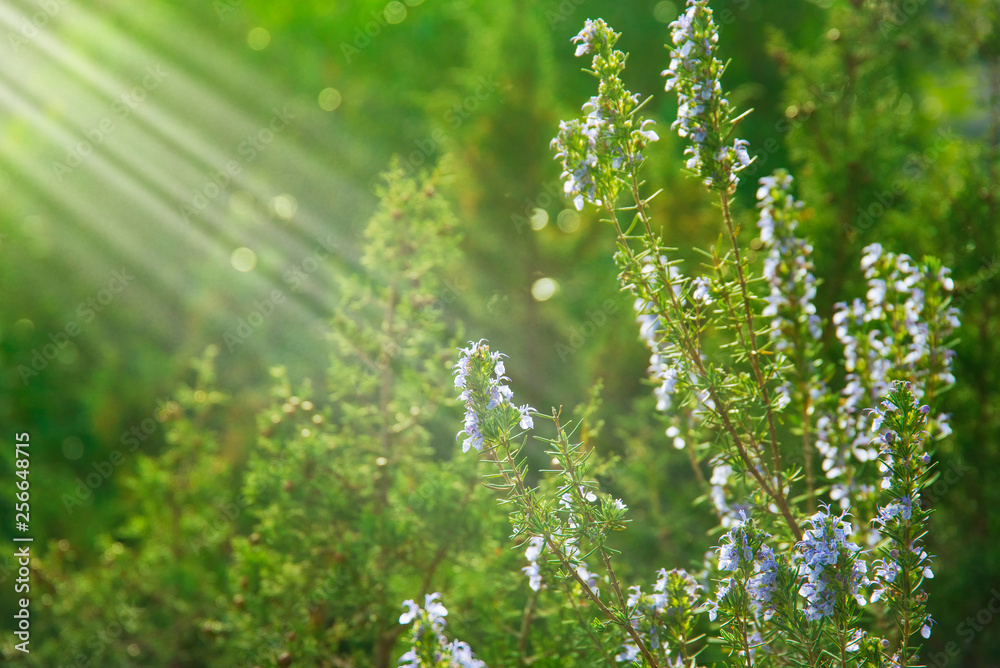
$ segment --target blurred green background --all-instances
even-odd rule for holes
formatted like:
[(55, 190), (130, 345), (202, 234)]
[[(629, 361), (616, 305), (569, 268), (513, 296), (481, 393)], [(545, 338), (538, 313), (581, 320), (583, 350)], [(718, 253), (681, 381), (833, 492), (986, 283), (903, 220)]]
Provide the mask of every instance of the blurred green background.
[[(221, 502), (236, 498), (259, 431), (256, 417), (272, 402), (271, 366), (283, 365), (295, 383), (323, 375), (331, 360), (330, 321), (345, 307), (339, 277), (372, 275), (360, 265), (361, 232), (377, 206), (373, 187), (395, 153), (408, 176), (441, 161), (442, 190), (454, 209), (462, 254), (447, 266), (445, 321), (466, 338), (487, 338), (506, 354), (519, 398), (539, 408), (582, 403), (598, 378), (604, 383), (599, 451), (622, 458), (609, 484), (623, 490), (636, 520), (627, 543), (635, 572), (691, 564), (711, 545), (709, 510), (690, 507), (697, 490), (655, 419), (630, 301), (618, 292), (611, 231), (565, 201), (548, 145), (559, 124), (594, 93), (569, 41), (587, 18), (602, 17), (623, 35), (618, 47), (630, 53), (626, 84), (648, 95), (661, 140), (648, 151), (647, 179), (659, 189), (654, 215), (681, 256), (716, 241), (714, 210), (698, 185), (680, 175), (682, 144), (668, 129), (677, 105), (661, 88), (670, 23), (684, 6), (680, 2), (573, 0), (454, 0), (345, 2), (22, 0), (0, 3), (0, 309), (0, 421), (6, 433), (0, 476), (5, 513), (0, 540), (13, 546), (13, 433), (32, 434), (32, 550), (80, 592), (80, 609), (111, 594), (87, 579), (122, 543), (119, 534), (141, 511), (145, 487), (133, 484), (141, 456), (161, 458), (173, 448), (163, 425), (179, 386), (195, 386), (190, 361), (216, 346), (214, 387), (228, 398), (210, 424), (221, 465), (210, 487)], [(1000, 125), (1000, 32), (997, 1), (720, 0), (714, 2), (732, 102), (755, 111), (740, 127), (758, 161), (738, 191), (745, 231), (752, 238), (754, 178), (787, 166), (807, 207), (802, 225), (815, 242), (821, 313), (863, 288), (857, 265), (863, 246), (876, 241), (894, 252), (937, 255), (952, 268), (963, 316), (953, 389), (946, 400), (956, 434), (936, 454), (948, 481), (933, 488), (935, 578), (928, 586), (937, 627), (924, 656), (930, 665), (1000, 666), (1000, 624), (988, 606), (1000, 585), (998, 402)], [(29, 665), (75, 665), (73, 643), (86, 644), (87, 616), (59, 604), (55, 578), (39, 571), (32, 594), (33, 642), (49, 648), (35, 660), (12, 649), (11, 633), (3, 637), (4, 657)], [(173, 666), (236, 665), (181, 635)], [(0, 549), (0, 613), (12, 629), (14, 548)], [(461, 410), (451, 404), (433, 443), (440, 459), (449, 460)], [(228, 546), (206, 563), (206, 581), (226, 582)], [(124, 665), (158, 665), (139, 640)], [(63, 614), (76, 620), (80, 638), (59, 636)], [(185, 612), (199, 622), (222, 613), (195, 607)], [(231, 530), (246, 534), (254, 527), (241, 519)]]

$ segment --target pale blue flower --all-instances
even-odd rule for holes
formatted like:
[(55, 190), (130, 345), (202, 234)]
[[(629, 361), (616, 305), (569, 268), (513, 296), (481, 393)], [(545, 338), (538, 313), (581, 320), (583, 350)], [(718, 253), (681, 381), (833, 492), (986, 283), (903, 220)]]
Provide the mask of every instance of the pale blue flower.
[(709, 279), (702, 277), (697, 277), (693, 279), (692, 284), (694, 286), (694, 290), (692, 294), (692, 299), (707, 305), (712, 303), (711, 294), (711, 282)]
[(529, 578), (529, 586), (532, 590), (537, 591), (542, 587), (540, 569), (537, 561), (544, 547), (544, 539), (540, 536), (533, 536), (528, 541), (528, 546), (525, 551), (525, 557), (529, 562), (529, 566), (523, 567), (522, 570)]
[[(434, 634), (429, 637), (435, 641), (434, 645), (438, 648), (434, 655), (433, 665), (446, 665), (452, 668), (486, 668), (486, 664), (476, 658), (469, 645), (459, 639), (449, 642), (442, 632), (446, 624), (447, 610), (440, 601), (441, 594), (437, 592), (425, 595), (425, 609), (421, 609), (413, 600), (407, 600), (402, 605), (409, 610), (400, 616), (400, 624), (406, 624), (418, 620), (417, 624), (412, 631), (412, 642), (418, 642), (428, 633)], [(425, 665), (414, 647), (401, 656), (398, 665), (404, 668), (419, 668)], [(425, 626), (430, 624), (430, 630)]]
[(415, 650), (411, 649), (401, 656), (398, 665), (402, 668), (420, 668), (421, 664), (420, 659)]
[(719, 548), (719, 568), (723, 570), (734, 571), (738, 569), (739, 565), (739, 551), (736, 545), (727, 544)]
[(432, 624), (436, 628), (443, 627), (446, 622), (444, 618), (448, 615), (448, 610), (437, 600), (441, 597), (440, 593), (425, 594), (425, 609)]
[(533, 429), (533, 420), (530, 414), (532, 412), (537, 412), (535, 409), (526, 404), (524, 404), (518, 408), (521, 415), (519, 424), (522, 429)]
[(732, 578), (727, 578), (719, 581), (715, 599), (707, 601), (705, 608), (708, 612), (710, 621), (716, 621), (719, 609), (719, 602), (723, 601), (726, 596), (734, 584)]
[(764, 544), (757, 552), (755, 567), (756, 574), (748, 581), (747, 590), (755, 610), (759, 614), (763, 612), (765, 620), (771, 618), (775, 611), (771, 601), (776, 586), (778, 574), (777, 565), (772, 548)]
[(599, 596), (599, 590), (597, 576), (594, 572), (590, 572), (586, 564), (582, 562), (576, 566), (575, 570), (580, 579), (586, 583), (588, 587), (593, 591), (595, 595)]
[(486, 664), (482, 661), (476, 658), (469, 645), (461, 640), (454, 640), (447, 648), (451, 656), (452, 661), (460, 668), (486, 668)]
[(741, 511), (741, 521), (722, 537), (724, 542), (719, 548), (719, 568), (723, 570), (734, 571), (739, 568), (741, 560), (748, 563), (754, 559), (754, 553), (750, 546), (747, 532), (744, 526), (747, 520), (746, 514)]
[[(480, 452), (484, 444), (481, 421), (488, 412), (497, 409), (512, 408), (513, 391), (504, 383), (510, 379), (505, 376), (504, 354), (497, 352), (488, 352), (488, 343), (485, 339), (475, 343), (470, 341), (468, 348), (460, 349), (460, 358), (454, 367), (456, 389), (461, 389), (460, 399), (465, 402), (466, 408), (463, 430), (458, 433), (458, 438), (464, 433), (467, 437), (463, 443), (463, 452), (467, 452), (471, 447)], [(481, 375), (488, 369), (487, 388), (469, 386), (469, 376), (473, 364)], [(534, 428), (530, 413), (535, 412), (533, 408), (526, 404), (516, 409), (520, 413), (519, 424), (524, 429)], [(486, 396), (480, 396), (485, 390)]]
[(630, 593), (627, 599), (626, 604), (629, 609), (635, 608), (638, 604), (642, 597), (641, 586), (637, 585), (634, 585), (628, 588)]
[(715, 54), (718, 32), (706, 0), (688, 0), (684, 13), (670, 25), (673, 45), (669, 67), (661, 73), (666, 79), (665, 90), (676, 92), (678, 100), (677, 118), (670, 126), (682, 138), (690, 138), (692, 144), (685, 149), (685, 155), (690, 157), (686, 163), (687, 168), (699, 176), (707, 187), (734, 187), (738, 182), (737, 173), (751, 163), (746, 140), (736, 139), (731, 147), (722, 147), (714, 154), (706, 141), (710, 133), (717, 135), (723, 132), (719, 121), (725, 122), (730, 112), (729, 102), (723, 97), (720, 79), (724, 67)]
[(606, 32), (608, 29), (603, 20), (599, 19), (595, 21), (587, 19), (583, 29), (575, 36), (571, 40), (572, 43), (578, 44), (574, 56), (579, 57), (586, 54), (597, 52), (602, 43), (607, 43)]
[(830, 515), (829, 508), (825, 507), (810, 518), (811, 528), (804, 531), (802, 539), (796, 546), (801, 556), (800, 575), (806, 576), (806, 582), (800, 587), (800, 594), (807, 599), (806, 618), (812, 621), (831, 616), (833, 612), (837, 588), (834, 584), (834, 578), (838, 578), (841, 587), (862, 606), (866, 601), (859, 588), (869, 583), (865, 561), (855, 556), (862, 548), (849, 540), (854, 531), (850, 523), (844, 521), (846, 513), (836, 517)]
[(541, 579), (540, 568), (536, 561), (521, 569), (529, 579), (529, 587), (534, 591), (539, 591), (541, 587)]
[(399, 618), (399, 624), (408, 624), (420, 615), (420, 607), (412, 600), (407, 600), (402, 603), (404, 608), (409, 608), (407, 612), (403, 613)]
[(639, 649), (637, 645), (631, 642), (629, 642), (622, 646), (622, 651), (614, 658), (619, 662), (631, 662), (635, 661), (639, 654)]
[(647, 119), (642, 122), (640, 129), (636, 132), (648, 142), (654, 142), (660, 139), (655, 131), (646, 129), (647, 126), (655, 124), (655, 121), (651, 119)]

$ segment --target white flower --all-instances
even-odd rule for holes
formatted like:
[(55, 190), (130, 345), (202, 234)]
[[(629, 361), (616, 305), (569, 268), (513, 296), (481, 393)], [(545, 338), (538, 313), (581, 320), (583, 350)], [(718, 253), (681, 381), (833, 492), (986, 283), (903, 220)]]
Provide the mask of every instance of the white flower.
[(742, 139), (736, 139), (733, 146), (739, 168), (744, 168), (750, 164), (751, 159), (747, 152), (748, 142)]
[(691, 297), (696, 301), (706, 304), (711, 304), (712, 300), (710, 295), (711, 283), (709, 279), (702, 277), (695, 277), (692, 282), (694, 286), (694, 290)]
[(532, 562), (529, 566), (523, 567), (521, 570), (529, 577), (529, 587), (534, 591), (539, 591), (541, 587), (541, 583), (540, 570), (537, 562)]
[(408, 624), (414, 620), (420, 613), (420, 609), (413, 600), (405, 600), (402, 605), (409, 608), (409, 610), (401, 615), (399, 619), (399, 624)]
[(615, 657), (616, 661), (621, 662), (632, 662), (639, 656), (639, 650), (638, 646), (630, 642), (622, 646), (622, 652)]
[(861, 261), (861, 269), (866, 272), (878, 261), (882, 254), (882, 246), (876, 242), (863, 249), (864, 256)]
[(641, 136), (648, 142), (654, 142), (660, 139), (655, 131), (646, 129), (647, 125), (655, 124), (655, 121), (651, 119), (647, 119), (642, 122), (641, 127), (638, 133)]
[(447, 610), (438, 600), (442, 594), (439, 593), (425, 594), (425, 609), (429, 617), (432, 624), (437, 627), (439, 623), (442, 627), (445, 624), (444, 619), (448, 614)]

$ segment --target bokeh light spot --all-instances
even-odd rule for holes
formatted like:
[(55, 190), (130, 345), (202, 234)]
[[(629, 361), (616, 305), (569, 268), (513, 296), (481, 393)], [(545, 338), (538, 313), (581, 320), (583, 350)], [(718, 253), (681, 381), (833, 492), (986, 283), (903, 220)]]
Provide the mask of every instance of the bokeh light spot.
[(542, 229), (549, 223), (549, 213), (544, 209), (540, 208), (536, 208), (531, 212), (530, 221), (532, 229), (537, 231)]
[(903, 94), (901, 97), (896, 109), (896, 113), (900, 115), (908, 115), (913, 110), (913, 101), (911, 96), (907, 94)]
[(254, 269), (256, 265), (257, 259), (256, 253), (250, 249), (245, 247), (241, 247), (233, 251), (230, 260), (233, 267), (237, 270), (243, 272), (248, 272)]
[(538, 279), (534, 282), (531, 288), (531, 293), (534, 299), (540, 302), (549, 300), (558, 292), (559, 284), (554, 279), (547, 277)]
[(564, 233), (575, 233), (580, 227), (581, 218), (577, 212), (571, 209), (565, 209), (557, 215), (557, 225)]
[(238, 190), (230, 195), (229, 202), (230, 211), (235, 215), (242, 218), (247, 218), (251, 217), (254, 209), (254, 197), (250, 192), (243, 190)]
[(34, 323), (29, 319), (23, 318), (14, 323), (13, 329), (16, 335), (21, 336), (31, 335), (35, 328)]
[(322, 90), (318, 97), (318, 103), (321, 108), (326, 111), (334, 111), (342, 104), (342, 95), (336, 88), (329, 87)]
[(77, 460), (83, 455), (84, 447), (82, 440), (75, 436), (65, 438), (62, 444), (62, 450), (64, 457), (70, 460)]
[(920, 108), (921, 113), (927, 118), (934, 121), (942, 115), (944, 109), (943, 104), (940, 99), (934, 96), (928, 96), (921, 101)]
[(279, 218), (286, 220), (291, 219), (296, 213), (298, 206), (296, 198), (289, 194), (281, 194), (273, 198), (270, 203), (272, 212)]
[(79, 349), (74, 343), (69, 342), (61, 348), (57, 357), (60, 363), (66, 364), (68, 365), (73, 363), (79, 358)]
[(655, 20), (661, 23), (669, 24), (677, 18), (677, 12), (676, 5), (668, 0), (664, 0), (654, 5), (653, 13)]
[(387, 22), (391, 24), (398, 24), (405, 20), (407, 13), (406, 7), (403, 3), (396, 0), (394, 0), (386, 4), (384, 11), (384, 15)]
[(261, 51), (268, 47), (271, 40), (271, 35), (265, 28), (259, 27), (255, 27), (249, 31), (247, 38), (248, 45), (253, 49), (257, 51)]

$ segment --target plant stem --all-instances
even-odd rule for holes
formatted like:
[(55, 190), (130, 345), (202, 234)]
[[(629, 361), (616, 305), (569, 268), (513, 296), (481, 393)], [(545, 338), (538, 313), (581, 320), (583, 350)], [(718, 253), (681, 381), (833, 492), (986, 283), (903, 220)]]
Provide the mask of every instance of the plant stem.
[(805, 470), (808, 497), (807, 501), (810, 514), (815, 514), (816, 510), (815, 485), (815, 475), (812, 460), (813, 456), (810, 430), (811, 424), (811, 415), (812, 399), (807, 383), (803, 381), (802, 392), (804, 399), (802, 417), (802, 438), (803, 466)]
[(736, 270), (741, 290), (741, 295), (744, 303), (747, 329), (750, 346), (749, 353), (750, 359), (761, 393), (766, 412), (773, 460), (775, 471), (780, 474), (782, 469), (780, 453), (777, 441), (773, 412), (768, 389), (760, 369), (759, 356), (759, 350), (757, 345), (752, 306), (746, 279), (742, 265), (742, 260), (734, 222), (732, 218), (729, 206), (729, 196), (727, 192), (722, 190), (720, 196), (724, 217), (734, 253)]
[[(780, 484), (775, 489), (758, 470), (756, 464), (750, 457), (737, 430), (729, 418), (730, 404), (723, 401), (714, 387), (708, 386), (710, 397), (716, 407), (726, 432), (734, 443), (747, 469), (762, 488), (774, 501), (790, 530), (797, 540), (801, 540), (802, 533), (786, 499)], [(638, 268), (640, 263), (618, 225), (614, 204), (606, 201), (605, 207), (617, 230), (619, 246), (626, 255), (627, 263), (632, 269), (633, 279), (647, 295), (657, 294)], [(702, 378), (708, 378), (698, 342), (683, 322), (670, 321), (664, 313), (659, 315), (677, 328), (683, 351), (688, 359), (695, 367)], [(631, 178), (631, 194), (636, 203), (637, 211), (647, 230), (647, 245), (650, 251), (657, 253), (658, 241), (652, 234), (645, 208), (645, 201), (639, 196), (637, 179), (633, 171)], [(777, 446), (769, 397), (757, 364), (757, 354), (750, 355), (764, 395), (772, 441), (772, 452), (777, 454)], [(663, 277), (667, 295), (677, 313), (682, 312), (682, 307), (670, 281), (670, 272), (664, 268)], [(753, 335), (753, 323), (745, 280), (739, 262), (737, 245), (737, 264), (747, 310), (751, 336)], [(729, 213), (727, 196), (723, 195), (723, 203), (728, 225), (732, 230), (732, 220)], [(775, 461), (780, 472), (780, 455)], [(755, 337), (751, 343), (756, 351)], [(657, 258), (656, 266), (660, 266)]]
[[(611, 586), (619, 605), (622, 616), (625, 621), (625, 627), (640, 649), (650, 666), (658, 666), (658, 664), (628, 620), (628, 607), (627, 602), (622, 592), (607, 550), (602, 541), (597, 543), (597, 549), (605, 566)], [(576, 503), (586, 511), (584, 519), (589, 527), (594, 521), (581, 491), (581, 481), (569, 450), (569, 445), (561, 426), (558, 414), (553, 416), (557, 433), (557, 443), (563, 455), (566, 470), (572, 486), (572, 493), (576, 498)]]
[[(486, 451), (498, 468), (509, 487), (510, 491), (516, 494), (515, 500), (519, 501), (522, 508), (528, 516), (537, 512), (526, 489), (522, 478), (513, 462), (508, 439), (504, 438), (501, 444), (504, 448), (506, 462), (511, 468), (505, 468), (504, 463), (496, 456), (496, 446), (486, 448)], [(564, 570), (575, 579), (583, 591), (609, 620), (616, 621), (615, 615), (582, 578), (561, 548), (550, 536), (546, 541), (551, 551), (555, 554)], [(623, 626), (637, 645), (651, 668), (659, 668), (659, 664), (646, 647), (642, 639), (626, 619)], [(622, 617), (626, 617), (627, 611), (608, 559), (602, 550), (609, 573), (621, 603), (623, 612)]]
[(593, 631), (593, 630), (583, 617), (582, 613), (576, 601), (575, 597), (570, 594), (569, 599), (580, 624), (582, 628), (586, 629), (588, 635), (602, 654), (609, 665), (617, 666), (617, 663), (613, 661), (610, 655), (608, 654), (600, 640)]
[(522, 618), (520, 629), (518, 635), (518, 651), (520, 658), (521, 665), (527, 665), (526, 658), (526, 649), (528, 632), (532, 619), (535, 607), (538, 597), (538, 591), (533, 591), (526, 605)]

